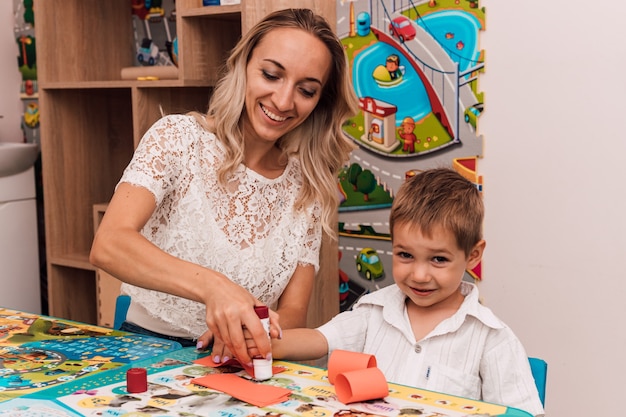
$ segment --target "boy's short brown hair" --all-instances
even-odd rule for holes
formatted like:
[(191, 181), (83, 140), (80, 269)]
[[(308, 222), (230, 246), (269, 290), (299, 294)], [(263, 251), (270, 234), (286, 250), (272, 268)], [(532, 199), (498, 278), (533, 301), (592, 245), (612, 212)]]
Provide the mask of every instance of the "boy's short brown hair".
[(406, 225), (419, 229), (424, 235), (429, 236), (435, 227), (441, 227), (453, 233), (455, 237), (459, 248), (463, 250), (467, 256), (478, 242), (482, 239), (482, 227), (484, 215), (484, 207), (481, 194), (475, 185), (455, 171), (448, 168), (437, 168), (427, 170), (407, 179), (399, 189), (394, 199), (391, 210), (389, 223), (392, 240), (394, 225)]

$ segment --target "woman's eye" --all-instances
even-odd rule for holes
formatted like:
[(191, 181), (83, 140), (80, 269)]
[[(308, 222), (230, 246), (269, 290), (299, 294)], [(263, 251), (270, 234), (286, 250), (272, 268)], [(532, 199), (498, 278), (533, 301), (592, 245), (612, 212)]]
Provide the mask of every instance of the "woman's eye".
[(264, 70), (263, 69), (262, 73), (264, 77), (265, 78), (269, 80), (277, 80), (278, 78), (278, 77)]
[(304, 96), (308, 98), (311, 98), (315, 96), (317, 92), (316, 90), (311, 90), (302, 88), (301, 91)]

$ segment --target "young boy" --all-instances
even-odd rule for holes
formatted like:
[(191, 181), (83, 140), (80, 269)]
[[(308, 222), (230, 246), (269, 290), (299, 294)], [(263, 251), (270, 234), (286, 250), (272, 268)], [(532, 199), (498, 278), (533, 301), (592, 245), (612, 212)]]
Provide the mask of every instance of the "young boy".
[(474, 268), (481, 260), (486, 243), (482, 238), (483, 204), (481, 195), (473, 184), (451, 169), (439, 168), (425, 171), (407, 180), (400, 188), (394, 200), (390, 215), (390, 227), (393, 251), (393, 275), (395, 284), (363, 296), (351, 311), (343, 312), (317, 329), (295, 329), (283, 331), (281, 339), (272, 340), (272, 352), (275, 359), (303, 360), (318, 359), (337, 349), (369, 353), (375, 355), (379, 369), (384, 373), (388, 381), (519, 408), (538, 416), (544, 414), (524, 348), (514, 333), (487, 308), (479, 303), (477, 286), (462, 280), (466, 270)]

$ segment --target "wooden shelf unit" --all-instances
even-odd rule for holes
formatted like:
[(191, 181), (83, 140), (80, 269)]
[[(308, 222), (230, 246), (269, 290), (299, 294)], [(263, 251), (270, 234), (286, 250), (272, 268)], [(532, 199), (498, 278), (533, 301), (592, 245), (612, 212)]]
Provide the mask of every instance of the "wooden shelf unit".
[[(135, 51), (130, 0), (35, 0), (41, 144), (49, 302), (49, 315), (94, 324), (103, 324), (99, 317), (110, 316), (109, 303), (98, 299), (96, 269), (87, 261), (94, 234), (94, 211), (102, 213), (137, 144), (147, 129), (164, 114), (206, 110), (212, 87), (229, 52), (244, 31), (271, 10), (287, 7), (310, 7), (335, 22), (334, 2), (320, 2), (313, 0), (242, 0), (240, 5), (202, 7), (202, 0), (176, 0), (176, 35), (178, 39), (178, 79), (146, 81), (122, 80), (121, 69), (135, 65)], [(325, 239), (322, 250), (321, 266), (309, 315), (309, 326), (316, 326), (339, 311), (336, 242)]]

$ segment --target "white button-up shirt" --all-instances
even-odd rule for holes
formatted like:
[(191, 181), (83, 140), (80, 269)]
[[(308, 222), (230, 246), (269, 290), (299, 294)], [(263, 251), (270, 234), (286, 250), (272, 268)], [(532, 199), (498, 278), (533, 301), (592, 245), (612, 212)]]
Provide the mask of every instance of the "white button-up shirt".
[(504, 405), (521, 409), (537, 416), (544, 414), (525, 351), (521, 343), (509, 327), (496, 317), (491, 310), (479, 303), (477, 286), (467, 282), (462, 282), (461, 290), (465, 298), (458, 311), (451, 317), (442, 321), (434, 330), (423, 339), (416, 341), (412, 332), (405, 305), (406, 296), (395, 284), (363, 296), (351, 311), (343, 312), (317, 329), (328, 339), (329, 353), (336, 349), (362, 352), (375, 355), (378, 367), (391, 382)]

